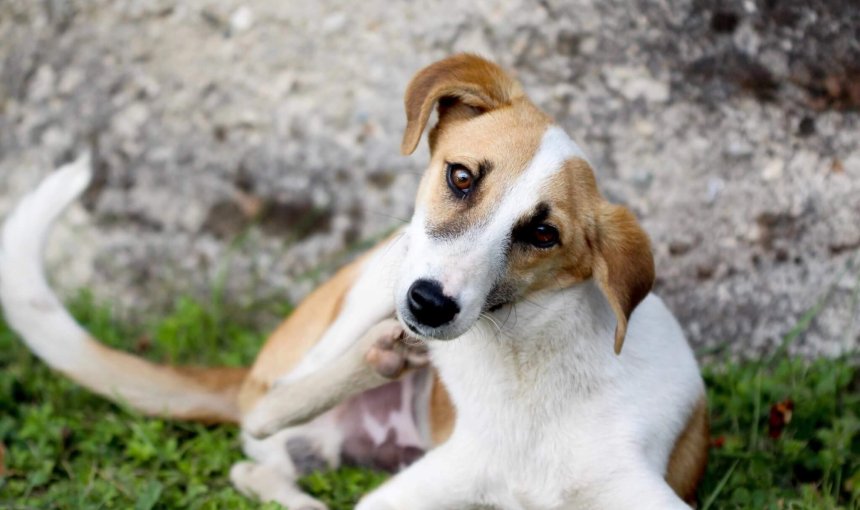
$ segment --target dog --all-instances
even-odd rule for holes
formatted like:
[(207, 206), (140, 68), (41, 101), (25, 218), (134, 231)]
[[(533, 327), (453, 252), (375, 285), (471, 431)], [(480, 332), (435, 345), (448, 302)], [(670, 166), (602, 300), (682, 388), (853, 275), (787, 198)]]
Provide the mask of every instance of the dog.
[(92, 391), (127, 404), (144, 413), (189, 420), (241, 423), (243, 449), (249, 459), (232, 467), (230, 478), (241, 492), (294, 509), (325, 509), (323, 504), (300, 490), (295, 480), (303, 474), (348, 463), (378, 467), (398, 473), (358, 503), (358, 510), (521, 509), (688, 509), (705, 468), (709, 438), (705, 390), (694, 355), (670, 310), (652, 293), (654, 266), (649, 239), (631, 212), (602, 198), (589, 160), (577, 144), (526, 96), (520, 84), (497, 65), (472, 54), (458, 54), (427, 66), (416, 74), (405, 93), (406, 126), (401, 149), (405, 156), (415, 151), (435, 109), (438, 118), (428, 135), (431, 159), (420, 183), (411, 222), (323, 283), (271, 334), (251, 368), (192, 368), (159, 365), (101, 345), (74, 321), (45, 281), (41, 251), (52, 222), (89, 184), (89, 163), (84, 157), (52, 174), (7, 217), (0, 241), (0, 298), (8, 322), (44, 362)]

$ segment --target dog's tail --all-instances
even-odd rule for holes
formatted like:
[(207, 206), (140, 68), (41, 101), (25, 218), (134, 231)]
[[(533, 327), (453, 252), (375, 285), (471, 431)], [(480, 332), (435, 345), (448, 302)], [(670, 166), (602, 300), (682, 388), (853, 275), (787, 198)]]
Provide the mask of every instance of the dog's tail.
[(236, 422), (240, 419), (237, 398), (238, 392), (247, 372), (245, 368), (216, 368), (174, 367), (155, 364), (129, 354), (106, 347), (95, 340), (75, 321), (46, 282), (43, 264), (43, 248), (52, 224), (64, 209), (78, 197), (88, 185), (91, 175), (89, 156), (85, 155), (46, 178), (35, 191), (24, 198), (6, 220), (0, 233), (0, 300), (7, 322), (23, 339), (32, 351), (53, 368), (98, 394), (126, 404), (146, 414), (210, 422)]

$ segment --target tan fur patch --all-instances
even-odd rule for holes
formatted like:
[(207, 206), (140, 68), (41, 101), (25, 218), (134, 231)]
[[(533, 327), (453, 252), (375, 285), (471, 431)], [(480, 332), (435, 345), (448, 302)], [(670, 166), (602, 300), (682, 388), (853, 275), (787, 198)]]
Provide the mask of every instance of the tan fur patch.
[(708, 456), (709, 438), (710, 433), (709, 428), (706, 399), (703, 395), (696, 405), (683, 431), (676, 442), (668, 464), (666, 478), (667, 482), (680, 497), (690, 504), (695, 503), (696, 490), (704, 474)]
[(598, 230), (599, 234), (597, 241), (598, 248), (595, 269), (596, 280), (616, 315), (617, 321), (614, 346), (616, 354), (620, 354), (626, 333), (628, 320), (634, 309), (651, 291), (655, 277), (654, 263), (648, 236), (640, 227), (634, 215), (628, 210), (620, 206), (604, 203), (599, 210)]
[(542, 250), (514, 247), (509, 258), (509, 273), (516, 282), (520, 293), (527, 294), (542, 290), (563, 288), (591, 278), (594, 254), (589, 239), (594, 237), (597, 226), (594, 209), (600, 198), (593, 175), (589, 166), (583, 159), (573, 159), (565, 162), (565, 168), (549, 181), (544, 192), (543, 202), (551, 211), (545, 222), (559, 229), (561, 243), (557, 248)]
[(615, 351), (619, 354), (626, 331), (627, 321), (635, 308), (650, 292), (654, 281), (654, 266), (649, 239), (632, 214), (625, 208), (606, 202), (599, 193), (593, 171), (583, 159), (574, 159), (566, 162), (564, 170), (554, 178), (545, 195), (551, 211), (549, 223), (557, 225), (562, 235), (561, 256), (546, 252), (531, 252), (532, 258), (559, 259), (554, 263), (547, 259), (539, 262), (540, 267), (534, 262), (516, 270), (517, 274), (530, 275), (529, 291), (567, 286), (594, 276), (617, 317)]
[[(543, 135), (551, 120), (527, 100), (521, 99), (508, 106), (463, 120), (443, 121), (434, 129), (434, 143), (431, 161), (419, 187), (417, 203), (426, 210), (431, 234), (443, 235), (448, 233), (455, 235), (469, 227), (486, 221), (494, 211), (501, 199), (527, 167), (540, 145)], [(449, 163), (463, 164), (477, 179), (473, 191), (465, 198), (458, 197), (449, 187), (447, 180), (447, 167)], [(481, 177), (479, 168), (484, 164), (490, 169)]]
[(520, 85), (512, 79), (499, 66), (480, 57), (470, 54), (458, 54), (432, 64), (419, 71), (410, 82), (405, 94), (404, 103), (407, 119), (401, 150), (404, 155), (411, 154), (417, 146), (434, 106), (438, 103), (441, 120), (453, 105), (456, 115), (474, 115), (504, 106), (523, 95)]
[[(213, 393), (217, 393), (233, 402), (238, 402), (238, 396), (242, 386), (249, 372), (248, 367), (202, 367), (187, 366), (183, 367), (170, 367), (170, 369), (178, 375), (192, 380)], [(173, 415), (179, 419), (191, 420), (206, 423), (216, 423), (224, 421), (234, 421), (236, 415), (231, 415), (228, 420), (221, 416), (206, 412)]]
[(438, 374), (434, 372), (434, 383), (432, 389), (430, 403), (430, 423), (431, 439), (434, 445), (438, 445), (446, 441), (450, 436), (453, 431), (456, 419), (456, 412), (445, 387)]

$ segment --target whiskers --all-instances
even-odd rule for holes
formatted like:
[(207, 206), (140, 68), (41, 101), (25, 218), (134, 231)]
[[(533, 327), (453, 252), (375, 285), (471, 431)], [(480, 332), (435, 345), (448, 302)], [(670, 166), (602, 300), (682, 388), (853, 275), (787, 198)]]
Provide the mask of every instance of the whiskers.
[(520, 298), (523, 302), (538, 308), (545, 311), (550, 310), (547, 307), (533, 300), (526, 297)]
[(383, 217), (389, 219), (394, 220), (404, 225), (408, 225), (411, 220), (407, 218), (403, 218), (399, 216), (385, 212), (371, 209), (366, 209), (365, 212), (372, 215)]
[(498, 319), (489, 312), (481, 312), (479, 318), (485, 320), (493, 329), (495, 331), (494, 340), (498, 340), (500, 336), (503, 336), (505, 331), (505, 327), (507, 324), (507, 320), (510, 316), (510, 313), (504, 322), (500, 323)]

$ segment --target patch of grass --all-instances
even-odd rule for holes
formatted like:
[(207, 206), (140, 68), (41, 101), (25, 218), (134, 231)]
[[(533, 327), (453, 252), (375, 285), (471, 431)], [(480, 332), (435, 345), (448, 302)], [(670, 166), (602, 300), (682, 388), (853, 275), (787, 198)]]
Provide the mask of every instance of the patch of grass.
[[(11, 331), (0, 321), (0, 442), (5, 448), (0, 485), (0, 508), (110, 508), (163, 509), (261, 508), (233, 490), (226, 477), (231, 464), (242, 457), (235, 426), (212, 427), (147, 418), (92, 395), (52, 372), (26, 350)], [(700, 509), (860, 509), (860, 381), (856, 364), (849, 359), (808, 361), (784, 358), (763, 363), (727, 364), (706, 367), (714, 442), (706, 478), (700, 490)], [(135, 326), (86, 294), (73, 299), (70, 307), (85, 326), (104, 342), (154, 359), (185, 363), (238, 365), (250, 363), (263, 340), (263, 335), (241, 321), (214, 296), (212, 305), (185, 298), (177, 300), (173, 313), (163, 318)], [(302, 480), (302, 486), (328, 503), (333, 510), (350, 509), (359, 496), (385, 479), (383, 474), (346, 467), (333, 473), (311, 475)]]
[(764, 363), (728, 364), (704, 368), (708, 388), (714, 446), (711, 451), (708, 474), (700, 491), (705, 508), (796, 509), (860, 509), (860, 375), (856, 364), (847, 359), (808, 361), (783, 358)]

